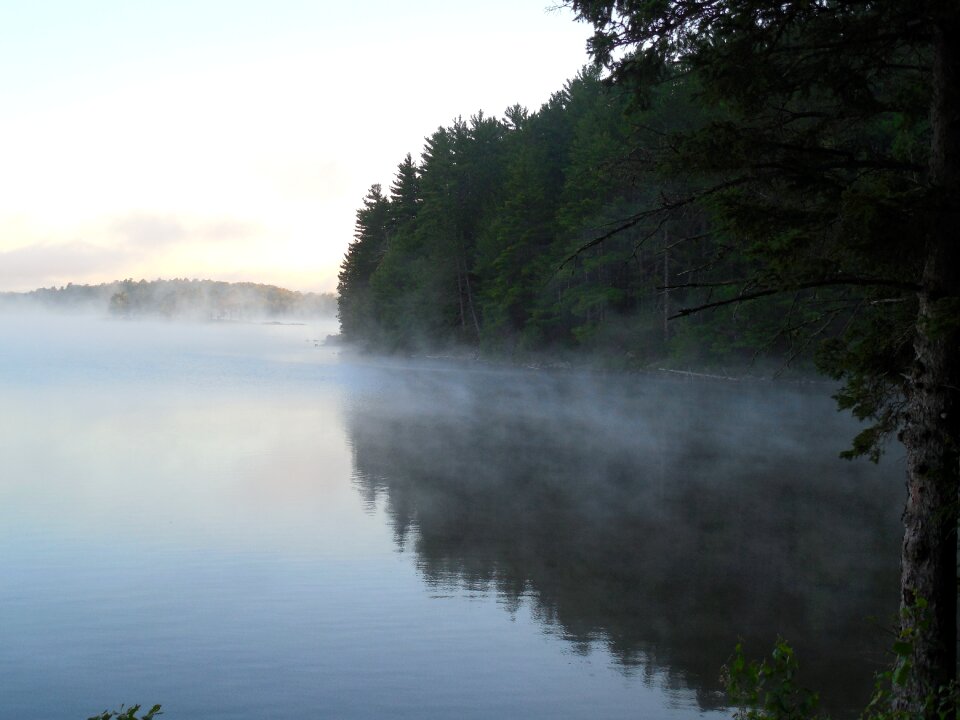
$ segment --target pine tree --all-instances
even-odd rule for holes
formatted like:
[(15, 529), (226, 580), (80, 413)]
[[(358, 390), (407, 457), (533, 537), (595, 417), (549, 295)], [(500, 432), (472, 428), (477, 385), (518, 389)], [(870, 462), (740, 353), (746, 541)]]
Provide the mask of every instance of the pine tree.
[(354, 239), (345, 255), (338, 278), (338, 312), (343, 336), (348, 340), (367, 341), (375, 336), (376, 320), (370, 290), (370, 282), (387, 248), (390, 223), (390, 203), (383, 195), (380, 184), (374, 184), (364, 199), (362, 208), (357, 211)]

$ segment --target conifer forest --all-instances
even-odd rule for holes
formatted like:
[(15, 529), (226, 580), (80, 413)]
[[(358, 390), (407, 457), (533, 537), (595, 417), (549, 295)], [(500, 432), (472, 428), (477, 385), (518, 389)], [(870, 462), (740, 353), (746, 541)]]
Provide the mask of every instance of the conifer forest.
[(618, 366), (653, 369), (669, 362), (692, 367), (733, 366), (765, 358), (784, 364), (808, 362), (839, 383), (837, 401), (867, 423), (846, 454), (878, 457), (895, 435), (905, 446), (908, 495), (901, 563), (901, 616), (889, 706), (905, 717), (952, 717), (956, 695), (958, 465), (960, 458), (960, 261), (957, 238), (960, 179), (960, 6), (951, 1), (854, 0), (677, 2), (570, 0), (564, 3), (595, 30), (589, 47), (594, 61), (536, 110), (510, 106), (500, 117), (479, 113), (435, 130), (416, 159), (406, 156), (388, 188), (375, 184), (364, 199), (340, 274), (339, 311), (344, 337), (371, 348), (396, 352), (458, 345), (513, 357), (528, 352), (598, 354)]

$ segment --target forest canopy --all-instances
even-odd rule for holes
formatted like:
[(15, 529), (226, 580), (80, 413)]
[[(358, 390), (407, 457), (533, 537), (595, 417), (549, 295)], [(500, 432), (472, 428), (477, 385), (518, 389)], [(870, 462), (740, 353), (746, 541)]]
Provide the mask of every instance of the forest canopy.
[(375, 350), (408, 352), (463, 344), (502, 354), (534, 351), (603, 353), (618, 364), (641, 366), (671, 358), (701, 364), (751, 361), (763, 352), (783, 358), (803, 354), (810, 320), (790, 298), (768, 298), (763, 304), (722, 309), (678, 324), (669, 320), (685, 307), (733, 296), (738, 288), (699, 283), (709, 271), (735, 277), (748, 272), (754, 262), (748, 254), (728, 254), (726, 239), (716, 232), (706, 203), (688, 203), (674, 213), (636, 217), (637, 213), (665, 199), (682, 197), (702, 187), (704, 180), (685, 170), (656, 163), (669, 141), (667, 133), (703, 126), (708, 112), (695, 101), (697, 86), (692, 78), (679, 78), (656, 89), (641, 108), (631, 93), (604, 80), (598, 67), (586, 67), (534, 113), (517, 104), (499, 118), (479, 113), (438, 129), (427, 139), (418, 164), (408, 154), (399, 165), (390, 188), (374, 183), (357, 213), (355, 236), (342, 263), (338, 289), (339, 314), (344, 338)]

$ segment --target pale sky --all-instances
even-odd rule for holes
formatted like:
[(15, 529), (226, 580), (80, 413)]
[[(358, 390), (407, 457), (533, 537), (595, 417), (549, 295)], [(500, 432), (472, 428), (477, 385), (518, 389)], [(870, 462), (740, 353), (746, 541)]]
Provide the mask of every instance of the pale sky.
[(352, 235), (356, 210), (371, 183), (389, 185), (405, 153), (419, 154), (425, 137), (457, 117), (483, 112), (499, 116), (515, 102), (534, 110), (588, 61), (585, 45), (590, 30), (552, 0), (489, 0), (467, 3), (438, 1), (329, 3), (318, 0), (0, 0), (0, 291), (128, 278), (188, 277), (265, 282), (305, 291), (334, 291), (338, 267)]

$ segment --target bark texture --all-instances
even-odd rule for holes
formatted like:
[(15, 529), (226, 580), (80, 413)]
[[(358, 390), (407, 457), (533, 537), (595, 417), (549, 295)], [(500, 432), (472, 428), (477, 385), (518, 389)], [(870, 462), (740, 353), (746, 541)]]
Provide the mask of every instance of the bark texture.
[[(923, 277), (906, 424), (901, 435), (907, 451), (907, 501), (903, 517), (905, 526), (901, 571), (901, 628), (914, 644), (906, 684), (896, 689), (895, 707), (920, 717), (936, 717), (936, 710), (925, 701), (957, 677), (957, 556), (958, 478), (960, 474), (960, 292), (960, 181), (960, 23), (954, 3), (944, 3), (942, 12), (934, 18), (933, 95), (931, 113), (932, 136), (929, 180), (932, 200), (925, 230), (925, 263)], [(919, 614), (913, 610), (919, 597), (928, 603), (926, 612)]]

